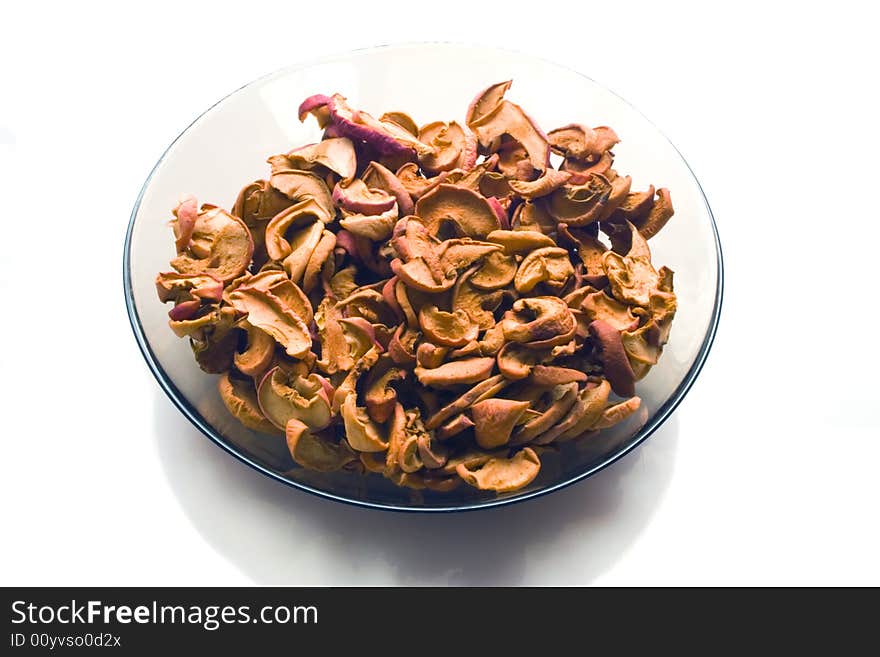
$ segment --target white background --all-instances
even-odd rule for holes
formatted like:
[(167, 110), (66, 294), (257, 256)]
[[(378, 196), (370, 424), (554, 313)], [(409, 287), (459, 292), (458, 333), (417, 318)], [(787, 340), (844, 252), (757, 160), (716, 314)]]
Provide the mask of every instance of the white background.
[[(264, 584), (880, 584), (878, 329), (878, 158), (880, 154), (876, 18), (846, 3), (696, 5), (564, 2), (510, 3), (445, 1), (427, 10), (419, 2), (288, 2), (274, 3), (70, 4), (16, 3), (5, 11), (0, 49), (0, 248), (2, 452), (0, 459), (0, 584), (185, 585)], [(725, 255), (726, 293), (718, 338), (701, 377), (673, 417), (638, 452), (582, 484), (539, 500), (500, 510), (446, 517), (398, 515), (347, 508), (277, 485), (229, 457), (192, 428), (161, 393), (138, 352), (125, 314), (121, 280), (122, 245), (129, 213), (144, 179), (169, 142), (211, 103), (255, 77), (299, 61), (358, 47), (411, 40), (452, 40), (510, 47), (570, 64), (630, 100), (665, 132), (694, 167), (716, 215)]]

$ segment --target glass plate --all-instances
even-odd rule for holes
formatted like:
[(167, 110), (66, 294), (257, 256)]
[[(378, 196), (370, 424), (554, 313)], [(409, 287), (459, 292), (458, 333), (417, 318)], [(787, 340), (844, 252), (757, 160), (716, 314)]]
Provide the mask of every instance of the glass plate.
[[(279, 481), (329, 499), (380, 509), (415, 511), (453, 511), (493, 507), (545, 494), (590, 476), (625, 455), (654, 432), (682, 400), (704, 363), (716, 330), (722, 298), (722, 258), (717, 232), (709, 207), (696, 178), (678, 151), (645, 117), (618, 96), (573, 70), (523, 54), (474, 46), (423, 44), (377, 48), (349, 53), (282, 70), (246, 85), (218, 102), (198, 118), (171, 144), (149, 175), (134, 206), (124, 248), (124, 287), (127, 309), (139, 347), (164, 391), (187, 418), (216, 444), (254, 468)], [(321, 132), (312, 118), (301, 124), (296, 117), (297, 104), (309, 94), (338, 92), (348, 97), (352, 105), (375, 114), (402, 109), (420, 121), (462, 119), (471, 97), (489, 84), (506, 79), (515, 81), (507, 97), (524, 107), (546, 131), (571, 122), (612, 126), (623, 140), (614, 148), (616, 169), (632, 176), (634, 191), (652, 184), (670, 188), (676, 212), (674, 218), (650, 244), (654, 263), (674, 269), (678, 309), (668, 343), (658, 365), (636, 386), (643, 403), (639, 414), (596, 437), (565, 444), (559, 454), (542, 454), (542, 470), (534, 482), (519, 492), (497, 495), (463, 485), (448, 494), (398, 488), (379, 475), (325, 474), (302, 470), (291, 461), (283, 439), (247, 431), (227, 412), (216, 391), (216, 376), (204, 374), (194, 362), (187, 340), (177, 338), (168, 327), (167, 307), (158, 301), (154, 285), (156, 273), (169, 270), (168, 260), (175, 255), (168, 219), (181, 192), (230, 209), (238, 190), (246, 183), (267, 175), (266, 156), (321, 139)]]

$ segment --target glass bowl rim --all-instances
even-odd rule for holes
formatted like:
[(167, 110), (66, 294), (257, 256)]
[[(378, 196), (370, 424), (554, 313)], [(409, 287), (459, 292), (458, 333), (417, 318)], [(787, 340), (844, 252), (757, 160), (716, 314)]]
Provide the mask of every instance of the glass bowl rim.
[[(592, 476), (629, 454), (660, 428), (686, 396), (704, 365), (716, 335), (723, 299), (724, 277), (722, 248), (715, 219), (699, 180), (690, 165), (678, 149), (656, 125), (629, 102), (610, 89), (577, 70), (556, 61), (511, 49), (446, 41), (427, 41), (379, 45), (331, 54), (283, 67), (252, 80), (223, 96), (191, 121), (167, 147), (151, 170), (140, 190), (131, 213), (125, 237), (123, 259), (123, 289), (128, 317), (138, 346), (147, 364), (163, 391), (182, 414), (203, 434), (230, 455), (273, 480), (322, 498), (362, 508), (409, 513), (444, 513), (495, 508), (534, 499), (562, 489)], [(512, 54), (537, 60), (545, 64), (567, 70), (607, 91), (632, 109), (657, 131), (670, 145), (691, 174), (707, 211), (714, 239), (718, 271), (714, 305), (708, 327), (695, 361), (670, 397), (624, 446), (582, 472), (541, 488), (501, 498), (476, 500), (472, 503), (430, 507), (408, 506), (347, 497), (288, 479), (255, 461), (226, 442), (189, 402), (173, 383), (157, 360), (144, 333), (134, 299), (130, 266), (132, 239), (136, 219), (144, 195), (157, 171), (174, 145), (199, 121), (229, 98), (249, 87), (269, 79), (314, 66), (379, 51), (399, 49), (417, 49), (422, 47), (469, 48)]]

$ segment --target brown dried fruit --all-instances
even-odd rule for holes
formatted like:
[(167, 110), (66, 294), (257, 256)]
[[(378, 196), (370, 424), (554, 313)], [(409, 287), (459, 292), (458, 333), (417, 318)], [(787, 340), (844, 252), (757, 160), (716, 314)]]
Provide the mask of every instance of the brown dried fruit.
[(577, 322), (565, 302), (557, 297), (533, 297), (518, 299), (507, 313), (501, 323), (505, 338), (510, 341), (525, 344), (533, 348), (543, 348), (563, 344), (569, 341), (574, 334)]
[(579, 124), (572, 124), (554, 130), (548, 133), (548, 139), (552, 149), (556, 153), (572, 159), (591, 163), (596, 161), (616, 144), (620, 141), (614, 130), (606, 126), (601, 126), (593, 129)]
[(599, 346), (599, 354), (604, 367), (605, 374), (616, 394), (627, 397), (634, 395), (635, 377), (623, 346), (620, 331), (601, 320), (594, 320), (589, 327), (590, 334)]
[(455, 122), (447, 123), (437, 121), (425, 125), (420, 130), (418, 136), (419, 140), (435, 148), (435, 153), (420, 156), (419, 162), (423, 170), (429, 174), (435, 174), (457, 168), (468, 170), (474, 166), (477, 156), (477, 145), (475, 136), (468, 128)]
[(274, 357), (276, 343), (273, 337), (264, 331), (243, 320), (240, 325), (246, 332), (246, 344), (244, 349), (235, 353), (233, 360), (236, 369), (247, 376), (258, 377), (268, 368)]
[(292, 309), (273, 293), (250, 287), (244, 287), (236, 290), (230, 295), (231, 303), (238, 311), (246, 314), (249, 322), (269, 334), (286, 349), (287, 354), (295, 358), (301, 358), (311, 350), (312, 340), (306, 323)]
[[(170, 265), (180, 273), (188, 276), (209, 275), (221, 281), (230, 281), (244, 272), (250, 263), (254, 247), (249, 229), (242, 220), (214, 206), (203, 204), (200, 212), (192, 221), (192, 225), (179, 235), (178, 256), (171, 261)], [(175, 229), (180, 228), (180, 219), (175, 222)], [(180, 244), (185, 236), (189, 236), (185, 243)]]
[[(552, 445), (595, 433), (635, 415), (641, 407), (634, 386), (660, 358), (677, 309), (672, 270), (654, 267), (648, 242), (674, 214), (668, 189), (631, 192), (631, 177), (612, 168), (618, 135), (610, 128), (570, 124), (545, 135), (522, 108), (506, 99), (510, 81), (488, 86), (468, 107), (464, 123), (433, 121), (421, 127), (401, 111), (374, 116), (351, 107), (341, 94), (309, 96), (298, 108), (301, 120), (312, 114), (324, 130), (324, 139), (269, 158), (270, 173), (240, 189), (231, 214), (185, 194), (174, 210), (175, 270), (156, 277), (159, 300), (172, 303), (168, 324), (177, 335), (188, 338), (200, 368), (221, 374), (217, 389), (229, 411), (247, 427), (285, 437), (290, 454), (299, 466), (323, 472), (376, 473), (415, 491), (446, 492), (463, 481), (482, 490), (508, 492), (526, 487), (540, 471), (540, 455)], [(564, 159), (559, 167), (550, 166), (550, 150)]]
[(553, 290), (561, 290), (574, 272), (567, 250), (556, 247), (543, 247), (531, 252), (524, 258), (517, 271), (514, 280), (515, 289), (521, 293), (529, 292), (537, 285), (541, 283)]
[(436, 344), (452, 347), (460, 347), (475, 339), (478, 334), (478, 327), (470, 319), (467, 313), (460, 308), (451, 313), (439, 310), (436, 306), (427, 305), (422, 307), (419, 313), (419, 325), (425, 337)]
[(317, 434), (311, 433), (306, 425), (295, 419), (291, 419), (286, 426), (285, 433), (288, 449), (294, 461), (305, 468), (320, 472), (330, 472), (339, 470), (357, 459), (357, 455), (353, 451), (345, 439), (337, 443), (333, 443)]
[(235, 377), (229, 372), (224, 372), (218, 380), (218, 389), (222, 400), (230, 413), (246, 427), (259, 432), (273, 434), (278, 432), (277, 428), (264, 416), (259, 406), (256, 389), (252, 380)]
[(518, 452), (511, 458), (491, 458), (476, 470), (470, 470), (466, 464), (462, 463), (456, 466), (456, 473), (468, 484), (482, 490), (492, 490), (496, 492), (508, 492), (523, 488), (534, 480), (540, 469), (540, 461), (536, 453), (530, 448), (524, 448)]
[(494, 449), (507, 443), (514, 428), (529, 405), (528, 401), (520, 401), (494, 398), (484, 400), (472, 406), (470, 412), (475, 429), (475, 436), (477, 444), (484, 449)]
[(436, 368), (428, 369), (418, 366), (413, 370), (422, 385), (440, 388), (445, 388), (463, 384), (475, 383), (487, 379), (495, 365), (495, 359), (488, 357), (468, 358), (446, 363)]
[(388, 447), (388, 441), (381, 427), (370, 419), (365, 408), (356, 407), (356, 396), (353, 392), (347, 396), (341, 407), (341, 413), (345, 428), (347, 440), (354, 450), (364, 452), (378, 452), (385, 451)]
[(497, 216), (487, 200), (478, 193), (466, 188), (445, 184), (441, 184), (417, 200), (414, 213), (424, 222), (425, 226), (432, 235), (436, 235), (444, 223), (454, 224), (458, 234), (477, 239), (484, 237), (494, 230), (500, 229), (500, 224)]

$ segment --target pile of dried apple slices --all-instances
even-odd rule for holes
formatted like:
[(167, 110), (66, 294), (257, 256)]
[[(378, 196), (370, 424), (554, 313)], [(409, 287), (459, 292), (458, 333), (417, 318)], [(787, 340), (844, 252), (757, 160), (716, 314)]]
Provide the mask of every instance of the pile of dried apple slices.
[(294, 462), (312, 470), (380, 473), (399, 486), (447, 492), (462, 482), (480, 489), (504, 492), (525, 488), (539, 474), (541, 453), (565, 441), (586, 439), (630, 416), (641, 407), (635, 384), (659, 361), (676, 309), (672, 270), (653, 266), (648, 243), (674, 214), (668, 189), (631, 191), (631, 178), (614, 170), (612, 150), (619, 140), (613, 129), (572, 124), (545, 133), (521, 107), (505, 98), (510, 81), (489, 86), (469, 104), (463, 123), (436, 121), (421, 125), (397, 110), (377, 117), (351, 107), (342, 95), (308, 97), (299, 108), (300, 121), (312, 115), (324, 131), (322, 141), (269, 157), (269, 175), (242, 188), (230, 212), (185, 195), (172, 213), (176, 256), (155, 282), (161, 302), (173, 302), (169, 324), (176, 335), (187, 338), (202, 370), (219, 375), (219, 391), (228, 410), (247, 428), (284, 437)]

